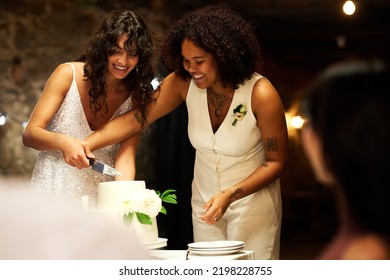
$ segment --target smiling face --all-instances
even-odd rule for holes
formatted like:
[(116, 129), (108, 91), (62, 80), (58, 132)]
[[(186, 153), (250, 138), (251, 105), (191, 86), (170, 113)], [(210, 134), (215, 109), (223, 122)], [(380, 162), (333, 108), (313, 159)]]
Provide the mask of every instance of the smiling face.
[(137, 55), (136, 50), (133, 52), (129, 52), (125, 50), (124, 44), (128, 38), (128, 35), (123, 35), (119, 37), (117, 43), (118, 45), (114, 53), (108, 57), (108, 71), (114, 78), (118, 79), (122, 79), (126, 77), (137, 65), (139, 60), (139, 56)]
[(189, 72), (193, 79), (196, 83), (198, 87), (204, 89), (213, 87), (218, 85), (219, 83), (217, 66), (214, 60), (210, 54), (204, 50), (195, 46), (192, 41), (185, 39), (182, 43), (181, 48), (183, 60), (183, 66), (185, 70)]

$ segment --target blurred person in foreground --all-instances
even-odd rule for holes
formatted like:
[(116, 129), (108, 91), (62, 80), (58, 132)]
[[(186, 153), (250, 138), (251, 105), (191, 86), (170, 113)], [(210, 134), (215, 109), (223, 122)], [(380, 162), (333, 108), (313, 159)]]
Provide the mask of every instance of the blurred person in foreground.
[(387, 164), (390, 156), (390, 70), (385, 64), (376, 60), (371, 61), (354, 61), (339, 63), (328, 68), (308, 87), (302, 100), (301, 107), (302, 113), (306, 121), (302, 130), (302, 144), (317, 180), (334, 191), (339, 217), (339, 228), (333, 239), (318, 258), (323, 259), (390, 259), (390, 202), (390, 172)]
[(60, 198), (54, 198), (50, 195), (35, 192), (21, 184), (3, 182), (0, 187), (0, 260), (124, 260), (129, 259), (136, 260), (151, 259), (148, 253), (140, 244), (132, 231), (120, 224), (110, 220), (103, 219), (97, 215), (82, 211), (78, 208), (74, 208)]

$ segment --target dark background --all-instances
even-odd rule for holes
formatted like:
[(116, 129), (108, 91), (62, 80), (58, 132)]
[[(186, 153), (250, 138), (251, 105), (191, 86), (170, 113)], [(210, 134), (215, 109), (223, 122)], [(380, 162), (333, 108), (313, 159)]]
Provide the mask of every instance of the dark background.
[[(355, 1), (357, 8), (355, 15), (347, 16), (342, 13), (342, 0), (237, 0), (233, 1), (171, 0), (110, 0), (16, 0), (12, 1), (0, 0), (0, 108), (22, 120), (28, 118), (47, 79), (57, 64), (75, 59), (93, 30), (105, 15), (115, 9), (127, 8), (144, 15), (158, 43), (167, 27), (176, 19), (188, 11), (205, 5), (220, 2), (227, 4), (255, 26), (263, 55), (262, 74), (268, 78), (279, 92), (286, 111), (287, 120), (296, 113), (296, 106), (301, 91), (314, 76), (325, 67), (338, 61), (360, 57), (374, 57), (389, 61), (390, 37), (390, 0), (365, 0)], [(158, 215), (160, 237), (168, 237), (168, 249), (186, 249), (192, 238), (190, 199), (194, 152), (188, 141), (186, 108), (184, 104), (177, 110), (153, 124), (149, 133), (144, 135), (138, 152), (137, 167), (138, 178), (146, 181), (148, 187), (163, 190), (170, 188), (178, 191), (178, 205), (167, 205), (168, 216)], [(299, 130), (289, 128), (290, 152), (288, 167), (282, 178), (283, 217), (281, 259), (313, 259), (329, 240), (338, 225), (331, 192), (316, 183), (301, 148)], [(30, 176), (37, 153), (22, 146), (20, 139), (21, 132), (20, 125), (9, 123), (0, 127), (0, 176)]]

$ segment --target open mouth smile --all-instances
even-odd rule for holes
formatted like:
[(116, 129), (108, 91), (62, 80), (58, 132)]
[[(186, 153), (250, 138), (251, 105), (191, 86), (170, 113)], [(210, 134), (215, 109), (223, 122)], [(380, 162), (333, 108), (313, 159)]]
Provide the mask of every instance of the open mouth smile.
[(198, 80), (204, 77), (206, 75), (204, 74), (197, 74), (199, 75), (193, 74), (192, 77), (196, 80)]
[(127, 67), (116, 65), (114, 64), (114, 68), (116, 68), (116, 69), (121, 71), (125, 71), (129, 68)]

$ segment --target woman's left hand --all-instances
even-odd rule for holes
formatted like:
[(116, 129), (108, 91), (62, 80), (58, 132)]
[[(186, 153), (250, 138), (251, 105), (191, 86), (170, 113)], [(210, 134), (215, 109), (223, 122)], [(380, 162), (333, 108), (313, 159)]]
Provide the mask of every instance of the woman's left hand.
[(204, 213), (200, 215), (200, 219), (204, 221), (205, 223), (210, 224), (214, 224), (222, 218), (231, 202), (229, 197), (227, 193), (223, 192), (220, 192), (216, 194), (204, 205), (203, 212)]

